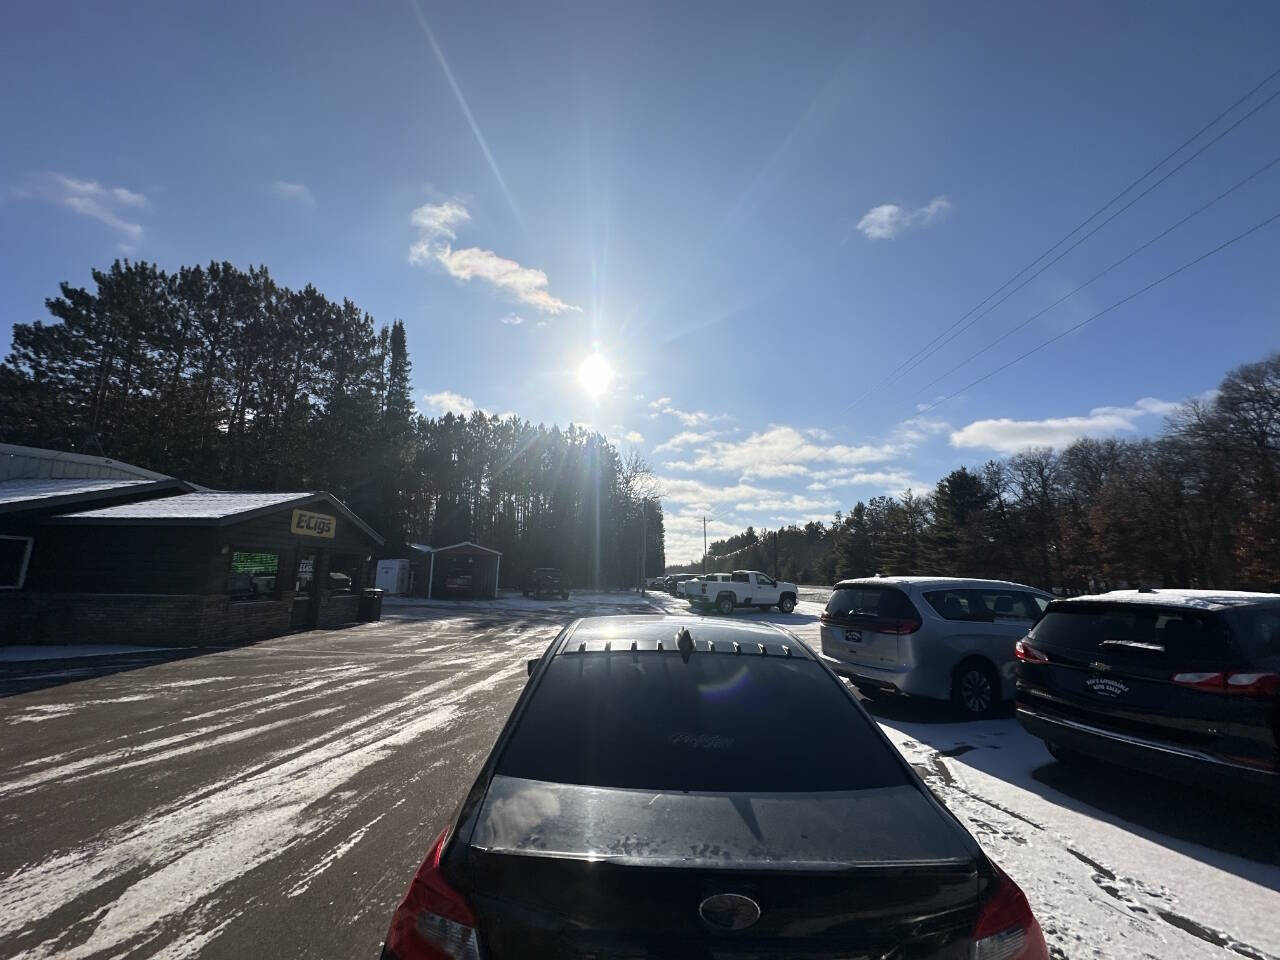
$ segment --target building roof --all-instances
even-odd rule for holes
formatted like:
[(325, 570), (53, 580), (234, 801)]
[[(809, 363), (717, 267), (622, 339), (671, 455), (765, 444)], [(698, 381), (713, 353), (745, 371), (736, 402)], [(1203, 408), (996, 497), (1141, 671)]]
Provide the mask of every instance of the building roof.
[(483, 552), (502, 556), (501, 551), (483, 546), (470, 541), (464, 541), (441, 547), (433, 547), (424, 544), (412, 543), (407, 544), (408, 548), (424, 553), (441, 553), (456, 550), (460, 552)]
[(166, 475), (108, 458), (9, 444), (0, 444), (0, 481), (19, 479), (99, 479), (160, 481), (173, 479)]
[(1280, 594), (1225, 590), (1161, 588), (1148, 590), (1117, 590), (1102, 594), (1079, 596), (1056, 601), (1060, 603), (1101, 602), (1153, 605), (1217, 611), (1233, 608), (1266, 605), (1280, 605)]
[(207, 525), (220, 526), (245, 520), (289, 506), (298, 507), (322, 501), (336, 510), (380, 544), (385, 540), (332, 495), (322, 491), (304, 492), (231, 492), (201, 491), (166, 498), (65, 514), (52, 518), (50, 522), (58, 524), (111, 525)]

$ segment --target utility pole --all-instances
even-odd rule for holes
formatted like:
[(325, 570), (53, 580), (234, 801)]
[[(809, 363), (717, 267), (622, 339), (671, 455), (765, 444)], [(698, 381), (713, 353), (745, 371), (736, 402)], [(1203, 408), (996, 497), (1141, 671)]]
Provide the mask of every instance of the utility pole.
[(779, 531), (774, 531), (774, 538), (773, 579), (778, 580), (778, 560), (779, 538)]
[(642, 499), (642, 531), (640, 561), (640, 592), (643, 597), (646, 593), (647, 579), (647, 567), (646, 563), (647, 551), (647, 498)]
[(705, 578), (707, 572), (706, 570), (707, 552), (707, 519), (705, 514), (703, 518), (704, 538), (704, 552), (702, 562), (702, 573)]

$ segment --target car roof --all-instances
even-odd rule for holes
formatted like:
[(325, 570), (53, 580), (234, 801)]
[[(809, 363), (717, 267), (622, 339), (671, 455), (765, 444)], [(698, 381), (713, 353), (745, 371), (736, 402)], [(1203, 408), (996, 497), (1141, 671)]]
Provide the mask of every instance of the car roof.
[(1150, 605), (1216, 611), (1253, 607), (1280, 606), (1280, 594), (1257, 592), (1197, 589), (1163, 588), (1138, 590), (1117, 590), (1101, 594), (1087, 595), (1057, 600), (1056, 604), (1097, 603), (1112, 603), (1128, 605)]
[(867, 586), (884, 585), (951, 588), (1008, 588), (1030, 592), (1047, 597), (1053, 597), (1049, 592), (1020, 583), (994, 579), (918, 576), (877, 576), (871, 577), (850, 578), (839, 582), (834, 587), (849, 585), (863, 585)]
[(772, 624), (680, 615), (627, 615), (584, 618), (572, 624), (554, 652), (556, 656), (607, 651), (619, 654), (659, 650), (679, 655), (677, 635), (686, 628), (693, 642), (693, 653), (738, 654), (762, 655), (769, 655), (805, 659), (815, 659), (811, 651), (793, 634)]

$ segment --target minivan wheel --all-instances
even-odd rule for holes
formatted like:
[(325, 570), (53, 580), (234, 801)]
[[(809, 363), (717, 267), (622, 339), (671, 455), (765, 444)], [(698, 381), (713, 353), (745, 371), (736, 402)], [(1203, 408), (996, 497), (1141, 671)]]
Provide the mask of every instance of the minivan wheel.
[(962, 664), (956, 671), (953, 683), (953, 699), (957, 707), (972, 719), (991, 715), (997, 704), (999, 687), (998, 679), (993, 669), (985, 663), (977, 660), (970, 660)]
[(718, 600), (716, 606), (719, 613), (726, 616), (730, 615), (734, 612), (735, 602), (732, 597), (726, 596)]
[(782, 597), (778, 605), (780, 611), (784, 614), (789, 614), (794, 610), (795, 604), (795, 599), (789, 595)]

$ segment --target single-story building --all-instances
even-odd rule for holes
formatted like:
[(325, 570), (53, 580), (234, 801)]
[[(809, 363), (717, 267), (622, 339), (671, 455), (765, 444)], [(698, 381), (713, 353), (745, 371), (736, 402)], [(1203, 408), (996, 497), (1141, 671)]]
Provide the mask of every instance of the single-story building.
[(424, 544), (408, 543), (410, 551), (408, 593), (412, 596), (432, 598), (460, 597), (493, 599), (497, 597), (502, 552), (467, 540), (447, 546), (435, 548)]
[[(384, 540), (336, 498), (323, 491), (254, 493), (209, 491), (169, 478), (134, 477), (94, 490), (85, 489), (89, 481), (104, 483), (114, 478), (84, 478), (81, 487), (58, 483), (39, 497), (35, 478), (11, 477), (0, 485), (0, 530), (0, 544), (13, 545), (0, 558), (8, 589), (0, 589), (0, 643), (121, 642), (164, 645), (233, 643), (261, 639), (297, 629), (334, 626), (360, 619), (360, 591), (371, 583), (373, 556)], [(57, 472), (56, 459), (75, 456), (27, 449), (27, 458)]]

